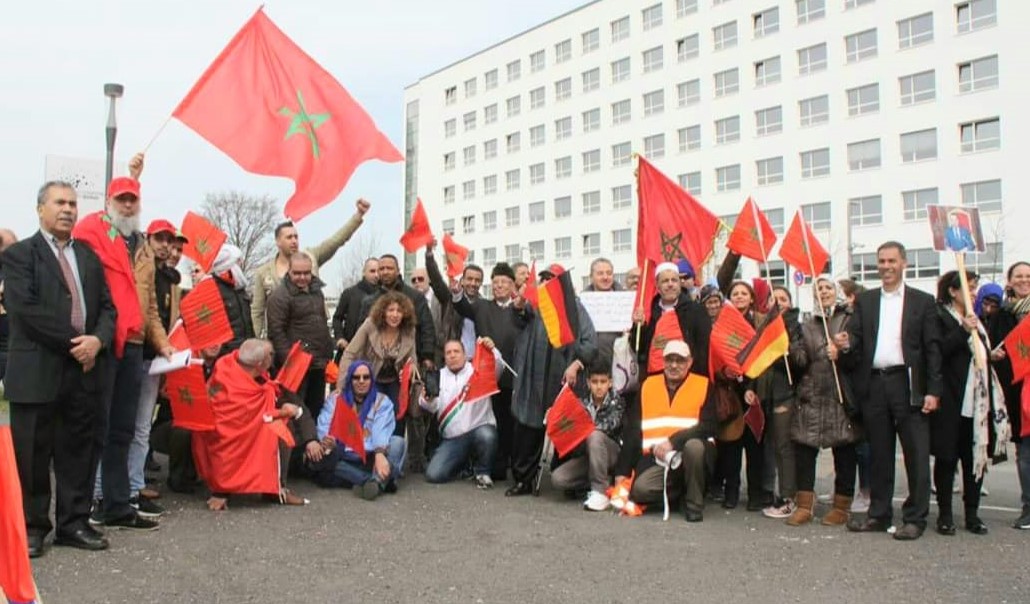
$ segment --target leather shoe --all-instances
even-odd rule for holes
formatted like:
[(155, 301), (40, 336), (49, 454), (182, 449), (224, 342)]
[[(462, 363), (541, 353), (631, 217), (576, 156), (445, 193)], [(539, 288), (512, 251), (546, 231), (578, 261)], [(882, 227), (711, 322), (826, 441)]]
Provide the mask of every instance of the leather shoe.
[(87, 527), (65, 534), (57, 534), (54, 540), (54, 544), (60, 546), (67, 546), (85, 550), (98, 551), (107, 549), (109, 546), (109, 542), (102, 534), (91, 528)]
[(45, 552), (45, 548), (44, 544), (45, 536), (36, 534), (29, 534), (27, 537), (28, 554), (29, 558), (40, 558)]
[(984, 535), (988, 534), (989, 530), (986, 524), (982, 520), (977, 517), (973, 517), (966, 520), (965, 525), (966, 530), (977, 535)]
[(948, 536), (952, 536), (956, 534), (956, 527), (953, 521), (945, 519), (938, 519), (936, 523), (936, 532), (941, 535)]
[(686, 521), (694, 523), (701, 522), (703, 521), (703, 511), (686, 508), (684, 513)]
[(885, 521), (878, 519), (869, 517), (862, 519), (854, 518), (847, 524), (847, 529), (852, 532), (887, 532), (889, 525)]
[(505, 491), (505, 497), (512, 497), (528, 495), (532, 493), (532, 487), (529, 483), (521, 482), (516, 482), (516, 484)]
[(739, 490), (737, 493), (731, 490), (725, 492), (724, 498), (721, 506), (725, 509), (734, 509), (738, 506), (739, 502)]
[(908, 523), (905, 523), (903, 526), (897, 529), (893, 536), (894, 540), (911, 541), (918, 539), (923, 534), (924, 529), (916, 525)]

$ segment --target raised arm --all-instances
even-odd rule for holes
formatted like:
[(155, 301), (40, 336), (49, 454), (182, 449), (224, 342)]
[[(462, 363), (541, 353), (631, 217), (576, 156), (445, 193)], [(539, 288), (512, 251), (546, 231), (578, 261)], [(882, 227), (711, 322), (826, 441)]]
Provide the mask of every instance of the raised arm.
[(327, 239), (318, 245), (308, 250), (315, 259), (319, 265), (325, 264), (334, 256), (338, 249), (346, 243), (363, 223), (364, 216), (370, 208), (370, 203), (362, 198), (357, 200), (355, 214), (338, 230)]

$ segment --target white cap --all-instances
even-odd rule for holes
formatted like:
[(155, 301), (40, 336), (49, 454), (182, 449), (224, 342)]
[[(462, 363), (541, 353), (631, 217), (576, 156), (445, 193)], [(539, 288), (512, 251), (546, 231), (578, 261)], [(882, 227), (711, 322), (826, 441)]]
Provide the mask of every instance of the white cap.
[(684, 358), (690, 358), (690, 349), (688, 344), (682, 340), (673, 340), (668, 342), (667, 342), (663, 350), (663, 358), (674, 355)]
[(679, 274), (679, 270), (678, 266), (674, 263), (670, 262), (663, 262), (658, 264), (655, 270), (654, 275), (656, 279), (662, 272), (669, 271)]

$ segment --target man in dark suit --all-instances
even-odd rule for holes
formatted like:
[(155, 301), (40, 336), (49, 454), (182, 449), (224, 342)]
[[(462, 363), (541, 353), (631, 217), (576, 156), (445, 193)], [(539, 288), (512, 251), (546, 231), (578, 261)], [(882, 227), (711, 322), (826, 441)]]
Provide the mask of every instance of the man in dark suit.
[(95, 449), (94, 433), (103, 390), (104, 360), (114, 335), (116, 315), (100, 261), (88, 247), (77, 243), (70, 237), (77, 218), (77, 196), (70, 183), (48, 182), (40, 190), (37, 200), (40, 230), (34, 236), (10, 246), (4, 253), (5, 301), (10, 317), (10, 335), (6, 395), (11, 402), (11, 426), (19, 475), (22, 486), (30, 557), (42, 556), (44, 539), (53, 527), (48, 515), (51, 497), (49, 467), (52, 459), (57, 491), (55, 544), (93, 550), (107, 549), (108, 541), (88, 525), (92, 490), (92, 474), (99, 452)]
[(829, 351), (832, 359), (839, 350), (842, 364), (851, 374), (855, 395), (871, 448), (871, 504), (866, 519), (852, 519), (848, 529), (857, 532), (880, 532), (889, 530), (892, 522), (892, 501), (895, 479), (895, 441), (899, 438), (903, 449), (909, 495), (902, 507), (904, 524), (893, 534), (897, 540), (914, 540), (921, 536), (926, 527), (930, 497), (929, 438), (928, 415), (937, 409), (942, 388), (940, 340), (934, 299), (931, 295), (905, 286), (902, 279), (907, 265), (905, 246), (890, 240), (877, 249), (877, 263), (882, 286), (857, 295), (847, 331), (837, 335)]

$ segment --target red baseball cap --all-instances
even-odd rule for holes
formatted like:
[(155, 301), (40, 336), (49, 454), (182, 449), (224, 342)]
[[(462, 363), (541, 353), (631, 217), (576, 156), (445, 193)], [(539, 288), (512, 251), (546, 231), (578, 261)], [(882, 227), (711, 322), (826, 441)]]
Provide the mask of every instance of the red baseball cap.
[(189, 243), (189, 240), (187, 236), (180, 230), (176, 230), (175, 235), (176, 239), (183, 243)]
[(163, 232), (168, 233), (174, 237), (176, 236), (177, 231), (173, 224), (166, 220), (162, 219), (157, 219), (152, 221), (147, 228), (146, 235), (151, 236)]
[(549, 278), (553, 278), (558, 276), (565, 272), (565, 270), (563, 266), (557, 263), (553, 263), (546, 268), (542, 270), (537, 275), (542, 278), (546, 277)]
[(140, 196), (140, 183), (135, 179), (127, 177), (120, 177), (112, 179), (108, 189), (108, 198), (112, 199), (125, 194), (131, 194), (139, 198)]

